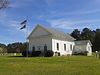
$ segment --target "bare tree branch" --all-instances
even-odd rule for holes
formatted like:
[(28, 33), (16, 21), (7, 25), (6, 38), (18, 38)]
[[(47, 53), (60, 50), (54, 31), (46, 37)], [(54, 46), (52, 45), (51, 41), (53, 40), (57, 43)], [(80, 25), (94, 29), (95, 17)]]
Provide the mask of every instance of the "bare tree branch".
[(9, 3), (9, 1), (7, 0), (0, 0), (0, 9), (3, 9), (8, 7)]

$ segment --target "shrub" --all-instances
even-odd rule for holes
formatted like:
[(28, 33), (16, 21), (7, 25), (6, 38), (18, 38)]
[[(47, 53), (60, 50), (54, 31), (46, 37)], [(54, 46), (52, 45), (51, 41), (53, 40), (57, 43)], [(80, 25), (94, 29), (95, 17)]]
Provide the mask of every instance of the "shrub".
[[(27, 57), (25, 56), (32, 56), (32, 51), (26, 51), (26, 50), (22, 52), (22, 56)], [(27, 55), (27, 54), (28, 54), (29, 55)]]
[(83, 51), (79, 52), (75, 52), (72, 54), (77, 55), (87, 55), (88, 51)]
[(84, 51), (84, 55), (87, 55), (88, 51)]
[(73, 52), (73, 55), (78, 55), (78, 53), (77, 52)]
[(41, 51), (33, 51), (32, 54), (32, 56), (39, 56), (41, 53)]
[(44, 57), (49, 57), (53, 56), (54, 52), (51, 50), (49, 50), (45, 52)]

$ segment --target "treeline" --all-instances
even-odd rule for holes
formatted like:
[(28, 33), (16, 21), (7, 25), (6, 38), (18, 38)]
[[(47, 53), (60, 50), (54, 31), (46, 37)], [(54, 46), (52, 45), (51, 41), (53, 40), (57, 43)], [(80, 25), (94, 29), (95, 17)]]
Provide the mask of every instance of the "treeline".
[(95, 51), (100, 51), (100, 29), (92, 30), (89, 29), (89, 28), (85, 28), (81, 31), (80, 31), (77, 29), (74, 30), (71, 34), (71, 36), (75, 38), (77, 40), (90, 40), (93, 46), (92, 45), (92, 50)]
[(0, 44), (0, 53), (21, 53), (25, 50), (27, 50), (28, 43), (24, 42), (26, 43), (16, 42), (15, 43), (9, 44), (7, 46), (4, 44)]

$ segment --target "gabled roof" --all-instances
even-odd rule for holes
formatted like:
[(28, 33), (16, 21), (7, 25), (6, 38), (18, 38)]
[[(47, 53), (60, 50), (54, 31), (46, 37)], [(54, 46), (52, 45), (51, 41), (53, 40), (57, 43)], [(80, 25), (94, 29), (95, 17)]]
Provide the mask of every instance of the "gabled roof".
[(75, 45), (87, 45), (89, 43), (92, 47), (92, 44), (90, 40), (82, 40), (78, 41), (75, 41)]
[(50, 33), (52, 34), (52, 36), (64, 39), (71, 41), (76, 40), (68, 34), (58, 30), (53, 28), (49, 28), (39, 25), (37, 25), (33, 31), (31, 33), (28, 38), (29, 38), (34, 31), (37, 27), (40, 27), (44, 29)]

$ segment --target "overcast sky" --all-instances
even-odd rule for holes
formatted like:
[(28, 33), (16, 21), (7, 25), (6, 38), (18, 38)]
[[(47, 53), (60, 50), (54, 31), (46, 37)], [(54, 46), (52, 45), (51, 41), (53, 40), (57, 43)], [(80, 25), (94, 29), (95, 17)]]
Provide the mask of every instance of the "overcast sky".
[(72, 32), (73, 30), (77, 28), (81, 30), (82, 29), (86, 27), (87, 27), (93, 30), (94, 29), (100, 28), (100, 0), (8, 0), (10, 1), (10, 5), (9, 8), (2, 10), (0, 10), (0, 43), (4, 43), (6, 44), (16, 42), (25, 42), (26, 34), (26, 30), (20, 30), (20, 22), (27, 18), (28, 18), (28, 23), (27, 21), (28, 29), (28, 33), (30, 33), (34, 27), (38, 24), (39, 24), (43, 25), (47, 27), (51, 27), (56, 28), (68, 33)]

